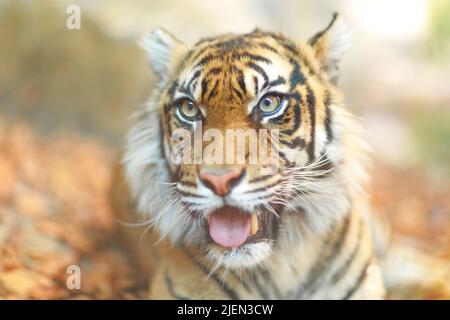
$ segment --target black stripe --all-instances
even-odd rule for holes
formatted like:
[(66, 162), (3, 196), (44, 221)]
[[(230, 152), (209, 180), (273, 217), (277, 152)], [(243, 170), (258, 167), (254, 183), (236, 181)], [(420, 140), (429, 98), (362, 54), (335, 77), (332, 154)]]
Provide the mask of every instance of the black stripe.
[(298, 293), (302, 295), (306, 292), (313, 292), (321, 275), (326, 269), (336, 256), (339, 254), (347, 234), (350, 223), (351, 213), (348, 213), (345, 218), (339, 230), (339, 234), (338, 238), (334, 241), (328, 249), (326, 249), (327, 243), (323, 243), (323, 246), (318, 257), (316, 261), (310, 270), (306, 279), (303, 286), (300, 288)]
[(286, 41), (283, 41), (282, 46), (286, 49), (292, 54), (296, 56), (299, 56), (299, 53), (295, 45), (290, 43)]
[(231, 38), (229, 38), (225, 40), (223, 40), (215, 44), (216, 47), (221, 49), (223, 51), (228, 51), (233, 49), (245, 47), (247, 43), (245, 37), (239, 36), (238, 37), (234, 36)]
[(289, 147), (293, 149), (297, 149), (301, 150), (305, 147), (306, 143), (305, 140), (299, 137), (296, 137), (296, 138), (292, 140), (292, 142), (287, 141), (283, 140), (280, 139), (280, 143)]
[(231, 82), (230, 83), (230, 87), (233, 92), (238, 96), (241, 101), (243, 100), (243, 96), (241, 92), (235, 87), (233, 86)]
[[(268, 236), (269, 238), (277, 240), (278, 239), (279, 231), (279, 216), (275, 216), (272, 214), (265, 214), (264, 217), (264, 225), (266, 225), (270, 227), (268, 229), (270, 232)], [(276, 213), (277, 208), (273, 208)], [(275, 247), (277, 244), (277, 242), (275, 242)]]
[(191, 92), (188, 87), (187, 87), (182, 86), (178, 88), (179, 92), (183, 93), (187, 96), (192, 100), (195, 100), (194, 97), (193, 97)]
[(306, 82), (306, 80), (303, 74), (300, 69), (300, 65), (298, 63), (295, 59), (292, 58), (288, 61), (293, 65), (293, 69), (292, 71), (289, 79), (290, 83), (290, 91), (293, 91), (297, 85), (298, 84), (304, 85)]
[(273, 177), (272, 175), (265, 175), (261, 176), (254, 178), (250, 180), (249, 179), (249, 183), (254, 183), (264, 181)]
[(261, 285), (256, 275), (253, 276), (255, 286), (261, 297), (265, 300), (269, 300), (269, 296), (265, 290)]
[(325, 122), (324, 120), (325, 126), (327, 139), (327, 143), (331, 143), (334, 138), (334, 137), (331, 126), (332, 124), (332, 116), (329, 104), (329, 100), (330, 100), (328, 91), (327, 93), (326, 91), (325, 96), (324, 102), (325, 106)]
[(344, 219), (343, 224), (339, 232), (340, 232), (339, 237), (335, 243), (334, 244), (331, 250), (331, 256), (330, 254), (326, 262), (329, 262), (333, 260), (340, 251), (348, 233), (348, 230), (350, 226), (351, 216), (351, 212), (349, 212)]
[(311, 128), (310, 141), (308, 144), (307, 149), (308, 156), (309, 158), (309, 162), (312, 163), (315, 157), (315, 125), (316, 127), (315, 118), (315, 103), (316, 101), (314, 93), (309, 85), (306, 86), (307, 92), (307, 97), (306, 95), (307, 103), (307, 107), (309, 112), (310, 118), (310, 124)]
[(252, 288), (240, 277), (234, 272), (230, 272), (234, 277), (244, 288), (248, 293), (250, 293), (252, 292)]
[[(174, 116), (173, 119), (174, 119), (174, 123), (176, 128), (175, 129), (179, 128), (181, 127), (186, 129), (189, 130), (193, 127), (191, 125), (185, 122), (180, 120), (177, 116)], [(172, 129), (169, 124), (170, 132), (169, 138), (170, 137), (172, 137)]]
[[(201, 198), (203, 198), (203, 196), (200, 196), (186, 191), (182, 191), (178, 190), (179, 194), (186, 197)], [(181, 202), (184, 202), (182, 199)]]
[[(318, 71), (316, 67), (313, 64), (312, 66), (312, 61), (305, 56), (303, 54), (301, 57), (301, 61), (302, 61), (305, 67), (306, 68), (308, 69), (311, 75), (317, 75)], [(319, 74), (318, 76), (320, 80), (323, 80), (321, 75)]]
[(280, 115), (274, 118), (270, 118), (269, 121), (272, 123), (277, 125), (281, 125), (285, 123), (285, 119), (287, 119), (284, 114), (280, 114)]
[[(206, 51), (204, 50), (200, 50), (191, 58), (191, 62), (188, 64), (192, 64), (196, 61), (202, 56), (204, 56)], [(197, 44), (196, 45), (197, 47)], [(191, 55), (192, 57), (192, 54)]]
[(206, 79), (202, 79), (201, 84), (201, 95), (202, 101), (204, 101), (204, 97), (208, 89), (208, 85)]
[(217, 88), (218, 86), (219, 80), (216, 80), (214, 85), (212, 89), (210, 91), (207, 98), (206, 99), (206, 100), (210, 100), (212, 98), (216, 96), (217, 92)]
[(231, 288), (224, 282), (220, 280), (216, 272), (210, 274), (210, 270), (208, 268), (198, 261), (195, 258), (187, 249), (185, 249), (185, 253), (191, 260), (206, 276), (210, 275), (211, 279), (213, 279), (222, 290), (227, 294), (230, 299), (235, 300), (239, 300), (239, 296), (236, 291)]
[(208, 72), (205, 77), (208, 77), (210, 75), (217, 75), (221, 73), (223, 69), (220, 67), (213, 67), (215, 68), (211, 68)]
[(258, 55), (252, 54), (247, 52), (244, 52), (240, 53), (233, 53), (231, 58), (240, 60), (243, 58), (248, 58), (255, 61), (262, 62), (268, 64), (272, 64), (272, 61), (265, 57)]
[(343, 300), (348, 300), (356, 291), (361, 285), (366, 277), (367, 275), (367, 268), (369, 267), (372, 257), (368, 259), (368, 260), (364, 265), (354, 285), (348, 290), (346, 294), (342, 299)]
[(189, 81), (187, 85), (187, 87), (189, 90), (191, 86), (194, 80), (195, 81), (200, 76), (201, 72), (200, 70), (197, 70)]
[(258, 43), (258, 47), (259, 46), (272, 52), (278, 54), (278, 50), (275, 48), (265, 43)]
[(214, 55), (213, 54), (203, 57), (194, 67), (194, 69), (198, 67), (202, 66), (214, 60), (220, 60), (222, 57), (218, 55)]
[(179, 184), (180, 182), (182, 186), (193, 187), (197, 187), (197, 184), (195, 182), (187, 181), (180, 181)]
[(307, 93), (307, 97), (306, 95), (307, 101), (308, 106), (310, 106), (314, 108), (316, 105), (316, 98), (314, 93), (312, 89), (308, 84), (306, 87)]
[(295, 45), (287, 40), (287, 39), (280, 35), (279, 34), (271, 33), (272, 38), (276, 40), (276, 42), (290, 53), (295, 56), (298, 56), (299, 54), (297, 49)]
[(256, 64), (252, 62), (248, 62), (247, 65), (247, 66), (251, 68), (257, 72), (264, 78), (264, 82), (263, 87), (267, 86), (268, 82), (269, 84), (269, 79), (267, 74), (266, 73), (263, 68)]
[[(282, 130), (281, 132), (282, 134), (291, 135), (295, 133), (299, 128), (301, 124), (301, 110), (300, 105), (298, 102), (293, 106), (294, 118), (294, 126), (292, 129)], [(298, 98), (301, 99), (300, 95), (298, 95)]]
[(171, 99), (173, 99), (175, 92), (178, 86), (178, 81), (174, 81), (170, 87), (169, 87), (168, 91), (168, 95), (169, 95)]
[(281, 84), (285, 84), (286, 82), (286, 80), (281, 76), (278, 77), (278, 78), (274, 80), (269, 83), (269, 86), (276, 86)]
[(245, 194), (249, 194), (261, 191), (268, 190), (266, 189), (271, 188), (277, 185), (277, 183), (278, 185), (280, 181), (278, 178), (278, 180), (270, 184), (263, 187), (251, 190), (244, 192)]
[(195, 91), (198, 83), (198, 80), (194, 80), (196, 81), (192, 84), (192, 91)]
[(331, 283), (334, 284), (338, 282), (341, 278), (345, 276), (353, 262), (361, 246), (361, 242), (363, 231), (362, 221), (360, 221), (359, 228), (356, 245), (355, 246), (350, 255), (346, 258), (344, 262), (335, 272), (331, 278)]
[(244, 95), (247, 92), (246, 89), (244, 77), (242, 70), (239, 69), (235, 67), (233, 67), (233, 69), (237, 74), (238, 72), (238, 84)]
[(172, 296), (173, 297), (178, 300), (190, 300), (189, 298), (178, 294), (174, 291), (172, 280), (171, 280), (167, 271), (168, 270), (165, 270), (164, 275), (164, 280), (169, 292)]
[(277, 149), (278, 153), (278, 154), (283, 161), (284, 161), (286, 166), (289, 167), (293, 165), (287, 158), (285, 154), (285, 153), (282, 152), (278, 150)]
[(257, 95), (259, 91), (258, 80), (258, 79), (255, 75), (253, 78), (255, 93), (255, 95)]

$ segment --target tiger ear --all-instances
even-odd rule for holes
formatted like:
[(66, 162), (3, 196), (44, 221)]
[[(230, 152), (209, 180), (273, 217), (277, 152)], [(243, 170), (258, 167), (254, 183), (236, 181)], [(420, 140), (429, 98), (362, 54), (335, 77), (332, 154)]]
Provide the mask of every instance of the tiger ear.
[(345, 52), (349, 48), (351, 39), (352, 31), (339, 14), (335, 12), (329, 25), (323, 30), (317, 33), (307, 41), (308, 43), (313, 49), (315, 56), (320, 62), (322, 69), (326, 71), (333, 83), (337, 83), (338, 73), (338, 65)]
[(146, 52), (150, 61), (150, 64), (153, 70), (160, 80), (164, 82), (168, 80), (181, 60), (188, 50), (186, 45), (177, 39), (169, 32), (161, 28), (156, 28), (140, 41), (140, 45)]

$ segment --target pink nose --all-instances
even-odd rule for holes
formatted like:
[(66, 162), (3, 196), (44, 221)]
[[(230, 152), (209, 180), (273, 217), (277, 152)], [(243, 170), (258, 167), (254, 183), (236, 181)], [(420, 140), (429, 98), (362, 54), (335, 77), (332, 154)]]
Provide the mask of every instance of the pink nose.
[(229, 171), (221, 175), (217, 175), (210, 173), (204, 173), (200, 175), (200, 179), (206, 187), (210, 189), (219, 196), (223, 196), (229, 193), (234, 186), (238, 183), (244, 174), (244, 170), (236, 172), (237, 171)]

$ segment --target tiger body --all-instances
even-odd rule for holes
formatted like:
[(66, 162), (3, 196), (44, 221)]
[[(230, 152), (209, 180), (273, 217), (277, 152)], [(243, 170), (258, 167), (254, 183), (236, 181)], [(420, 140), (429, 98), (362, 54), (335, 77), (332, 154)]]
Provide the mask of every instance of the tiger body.
[[(160, 271), (156, 273), (152, 287), (150, 297), (165, 299), (351, 299), (379, 299), (383, 297), (384, 290), (380, 281), (380, 274), (375, 264), (370, 247), (370, 240), (368, 232), (364, 230), (356, 214), (349, 214), (348, 218), (341, 222), (340, 228), (349, 228), (344, 240), (337, 232), (343, 229), (338, 229), (327, 239), (318, 239), (298, 248), (287, 252), (278, 252), (272, 259), (270, 265), (258, 268), (247, 273), (243, 272), (239, 273), (229, 271), (226, 275), (223, 267), (210, 276), (213, 266), (203, 263), (204, 254), (187, 248), (167, 252), (167, 258), (162, 258), (162, 265)], [(339, 254), (340, 250), (348, 254)], [(327, 249), (323, 248), (326, 243)]]
[[(231, 34), (202, 40), (190, 49), (161, 28), (155, 31), (143, 42), (160, 82), (149, 102), (138, 111), (113, 187), (113, 205), (119, 219), (126, 222), (143, 221), (146, 236), (136, 253), (150, 276), (150, 298), (169, 299), (378, 299), (384, 297), (384, 287), (372, 244), (372, 237), (366, 221), (369, 214), (368, 201), (363, 189), (367, 179), (365, 167), (368, 161), (368, 151), (361, 128), (344, 104), (342, 95), (336, 84), (338, 63), (347, 45), (348, 30), (336, 14), (329, 26), (304, 43), (297, 43), (279, 34), (256, 30), (242, 35)], [(185, 163), (181, 161), (172, 135), (179, 127), (192, 132), (200, 123), (202, 131), (213, 129), (225, 135), (226, 129), (278, 129), (278, 139), (266, 139), (277, 152), (279, 164), (269, 175), (260, 163)], [(136, 247), (138, 230), (125, 227), (131, 245)], [(228, 152), (225, 148), (215, 150), (215, 155)]]

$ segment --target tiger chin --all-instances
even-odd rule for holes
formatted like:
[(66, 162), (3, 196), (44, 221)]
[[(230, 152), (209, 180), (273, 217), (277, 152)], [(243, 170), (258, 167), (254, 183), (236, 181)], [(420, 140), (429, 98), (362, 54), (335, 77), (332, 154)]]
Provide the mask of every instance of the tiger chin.
[[(339, 62), (348, 46), (351, 32), (339, 15), (335, 14), (328, 26), (305, 42), (294, 41), (280, 34), (258, 30), (245, 34), (229, 34), (203, 39), (190, 48), (163, 29), (155, 29), (142, 42), (157, 80), (156, 87), (148, 102), (136, 112), (121, 161), (117, 166), (113, 184), (113, 207), (118, 219), (126, 225), (123, 229), (130, 248), (150, 278), (150, 298), (165, 299), (376, 299), (384, 297), (385, 291), (372, 245), (372, 238), (367, 225), (368, 203), (364, 190), (369, 150), (365, 143), (364, 133), (357, 120), (346, 107), (337, 84)], [(279, 132), (277, 138), (264, 140), (278, 153), (278, 166), (268, 174), (259, 163), (200, 163), (179, 161), (189, 151), (179, 154), (173, 134), (179, 128), (192, 132), (201, 125), (203, 133), (210, 128), (224, 134), (226, 130), (266, 129)], [(227, 152), (227, 147), (215, 150), (215, 155)]]

